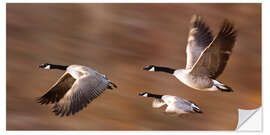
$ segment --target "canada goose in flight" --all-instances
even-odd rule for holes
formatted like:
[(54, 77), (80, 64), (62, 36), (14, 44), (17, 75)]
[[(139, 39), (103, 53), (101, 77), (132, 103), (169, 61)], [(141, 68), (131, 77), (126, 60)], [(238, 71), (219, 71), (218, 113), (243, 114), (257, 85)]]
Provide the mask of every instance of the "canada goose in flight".
[(67, 70), (60, 78), (48, 91), (48, 92), (38, 99), (38, 103), (42, 104), (55, 103), (53, 107), (53, 111), (56, 115), (67, 116), (71, 114), (73, 115), (77, 112), (81, 110), (89, 104), (93, 100), (98, 97), (101, 93), (107, 89), (117, 88), (117, 86), (109, 80), (107, 79), (105, 75), (101, 74), (90, 68), (85, 66), (77, 65), (72, 65), (66, 66), (50, 64), (46, 63), (39, 66), (40, 68), (47, 69), (52, 69)]
[(185, 99), (179, 97), (168, 95), (159, 95), (146, 92), (141, 92), (143, 93), (139, 93), (139, 96), (150, 97), (154, 98), (152, 105), (153, 108), (159, 108), (163, 106), (163, 105), (167, 105), (165, 112), (171, 113), (182, 114), (191, 112), (202, 113), (202, 112), (198, 106), (194, 103)]
[(159, 72), (164, 72), (172, 74), (183, 83), (188, 86), (194, 89), (205, 91), (214, 91), (219, 90), (229, 92), (233, 91), (231, 88), (220, 82), (215, 79), (223, 72), (226, 65), (236, 40), (236, 31), (233, 26), (234, 25), (225, 19), (218, 34), (213, 38), (213, 37), (208, 27), (204, 22), (200, 16), (194, 15), (191, 20), (192, 27), (191, 28), (189, 34), (187, 47), (186, 48), (187, 58), (186, 69), (174, 69), (166, 67), (161, 67), (152, 65), (144, 67), (144, 70), (151, 71)]

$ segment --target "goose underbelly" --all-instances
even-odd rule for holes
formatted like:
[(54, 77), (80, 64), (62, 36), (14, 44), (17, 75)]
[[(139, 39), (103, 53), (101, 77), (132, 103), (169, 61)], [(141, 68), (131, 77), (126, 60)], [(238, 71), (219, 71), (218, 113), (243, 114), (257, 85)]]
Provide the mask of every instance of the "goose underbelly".
[(186, 85), (194, 89), (198, 90), (207, 91), (212, 91), (216, 89), (212, 89), (213, 85), (213, 83), (212, 79), (211, 79), (206, 76), (194, 76), (190, 74), (181, 73), (179, 74), (174, 74), (176, 78)]

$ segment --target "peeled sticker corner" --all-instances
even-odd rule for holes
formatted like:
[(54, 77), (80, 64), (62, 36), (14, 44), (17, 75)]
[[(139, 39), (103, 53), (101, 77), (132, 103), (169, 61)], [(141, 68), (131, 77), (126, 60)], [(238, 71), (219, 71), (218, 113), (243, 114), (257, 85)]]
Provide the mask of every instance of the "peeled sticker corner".
[(237, 126), (236, 131), (260, 131), (262, 130), (261, 125), (262, 127), (262, 108), (260, 107), (256, 109), (247, 110), (245, 109), (238, 109), (238, 122)]

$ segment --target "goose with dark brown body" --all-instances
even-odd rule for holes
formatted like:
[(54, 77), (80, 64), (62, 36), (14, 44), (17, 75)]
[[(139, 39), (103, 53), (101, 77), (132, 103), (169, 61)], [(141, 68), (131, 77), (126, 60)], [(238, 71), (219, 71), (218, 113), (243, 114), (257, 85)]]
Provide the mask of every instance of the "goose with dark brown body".
[(161, 72), (169, 73), (173, 75), (183, 83), (188, 86), (192, 88), (197, 90), (208, 91), (215, 91), (217, 90), (229, 92), (234, 91), (230, 87), (216, 80), (216, 79), (224, 70), (233, 48), (235, 44), (236, 38), (236, 31), (234, 28), (232, 23), (225, 19), (220, 30), (217, 35), (213, 38), (212, 34), (209, 29), (205, 24), (205, 23), (200, 16), (194, 15), (191, 20), (192, 26), (189, 33), (188, 42), (186, 49), (187, 58), (186, 69), (176, 69), (151, 65), (144, 68), (144, 70), (150, 71)]
[(53, 112), (57, 115), (64, 116), (64, 115), (68, 116), (71, 114), (73, 115), (81, 110), (85, 107), (107, 89), (117, 88), (117, 86), (109, 80), (107, 79), (105, 75), (101, 74), (90, 68), (85, 66), (78, 65), (74, 65), (66, 66), (50, 64), (47, 63), (40, 65), (40, 68), (48, 69), (52, 69), (67, 70), (60, 78), (48, 91), (48, 92), (38, 99), (38, 103), (43, 104), (47, 104), (51, 103), (54, 104), (53, 108)]

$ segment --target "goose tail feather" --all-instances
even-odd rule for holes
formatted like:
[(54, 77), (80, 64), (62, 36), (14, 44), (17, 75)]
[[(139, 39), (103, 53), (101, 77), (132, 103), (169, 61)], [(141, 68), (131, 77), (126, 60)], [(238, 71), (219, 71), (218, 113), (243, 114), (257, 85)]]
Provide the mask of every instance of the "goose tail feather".
[(191, 106), (194, 112), (199, 113), (203, 113), (200, 109), (196, 104), (192, 104)]

